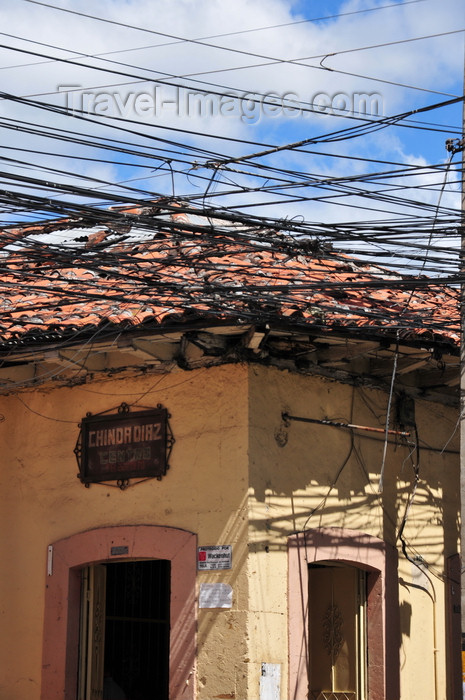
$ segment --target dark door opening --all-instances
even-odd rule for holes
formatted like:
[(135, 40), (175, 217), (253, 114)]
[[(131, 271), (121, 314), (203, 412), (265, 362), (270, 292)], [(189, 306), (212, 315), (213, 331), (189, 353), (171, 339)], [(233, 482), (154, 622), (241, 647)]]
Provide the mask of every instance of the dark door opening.
[(83, 571), (83, 607), (81, 619), (81, 634), (79, 700), (169, 700), (170, 588), (170, 562), (163, 560), (146, 560), (142, 561), (117, 562), (89, 567)]

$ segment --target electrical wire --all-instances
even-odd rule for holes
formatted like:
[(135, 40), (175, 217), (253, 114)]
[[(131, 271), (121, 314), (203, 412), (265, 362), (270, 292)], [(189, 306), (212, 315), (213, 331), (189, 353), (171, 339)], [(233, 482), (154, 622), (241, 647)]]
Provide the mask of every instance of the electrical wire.
[[(144, 32), (175, 40), (179, 42), (202, 46), (236, 54), (251, 56), (265, 59), (273, 64), (280, 63), (298, 65), (319, 70), (328, 70), (345, 75), (362, 78), (415, 90), (430, 92), (437, 94), (437, 92), (423, 88), (404, 84), (379, 78), (371, 77), (334, 69), (328, 69), (322, 66), (311, 66), (292, 59), (281, 59), (257, 53), (211, 43), (204, 41), (179, 36), (147, 28), (120, 22), (101, 17), (64, 8), (37, 0), (23, 0), (23, 1), (94, 20), (96, 21), (108, 23), (113, 25)], [(438, 93), (441, 94), (452, 96), (446, 93)]]

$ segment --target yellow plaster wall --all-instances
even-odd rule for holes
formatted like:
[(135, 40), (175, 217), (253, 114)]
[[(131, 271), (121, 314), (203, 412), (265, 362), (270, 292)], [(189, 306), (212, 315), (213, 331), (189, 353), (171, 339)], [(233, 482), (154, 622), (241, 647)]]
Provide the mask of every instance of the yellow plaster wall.
[[(197, 533), (199, 545), (233, 544), (234, 569), (226, 572), (199, 572), (198, 582), (229, 582), (234, 588), (233, 609), (224, 611), (200, 610), (198, 616), (198, 698), (207, 698), (234, 693), (244, 684), (237, 663), (245, 648), (245, 612), (247, 605), (247, 580), (245, 574), (247, 546), (247, 369), (237, 365), (134, 379), (113, 379), (69, 388), (24, 392), (17, 396), (5, 396), (0, 399), (0, 412), (4, 418), (0, 426), (1, 453), (0, 486), (2, 505), (0, 512), (2, 568), (0, 614), (0, 700), (38, 700), (40, 695), (42, 628), (47, 545), (72, 534), (96, 527), (123, 524), (155, 524), (182, 528)], [(94, 413), (118, 406), (122, 401), (147, 406), (165, 405), (171, 414), (171, 425), (176, 441), (170, 461), (171, 469), (161, 481), (152, 480), (123, 491), (99, 485), (85, 488), (76, 477), (77, 467), (73, 451), (78, 433), (78, 423), (88, 410)]]
[[(93, 527), (123, 524), (156, 524), (183, 528), (198, 533), (199, 544), (233, 544), (233, 570), (199, 573), (198, 582), (225, 582), (234, 587), (232, 610), (199, 610), (197, 686), (199, 700), (218, 698), (258, 700), (261, 662), (282, 664), (281, 699), (287, 700), (287, 535), (308, 527), (335, 526), (361, 530), (395, 544), (399, 525), (413, 484), (409, 450), (402, 445), (388, 447), (383, 495), (377, 493), (382, 451), (382, 436), (357, 435), (352, 442), (349, 431), (282, 420), (281, 412), (383, 427), (388, 395), (266, 367), (229, 366), (136, 378), (116, 378), (75, 387), (26, 392), (0, 398), (2, 453), (0, 459), (1, 526), (0, 655), (0, 700), (39, 700), (46, 547), (50, 542)], [(400, 650), (402, 699), (445, 700), (445, 643), (443, 582), (444, 558), (458, 551), (458, 455), (421, 450), (420, 456), (420, 482), (404, 533), (411, 550), (429, 563), (428, 579), (399, 552), (402, 646)], [(166, 405), (172, 416), (171, 423), (176, 440), (168, 476), (123, 491), (96, 485), (87, 490), (79, 483), (73, 450), (77, 436), (77, 424), (87, 411), (94, 413), (138, 400), (140, 406)], [(453, 435), (457, 415), (453, 410), (427, 402), (416, 401), (416, 415), (420, 440), (441, 449)], [(458, 451), (456, 435), (446, 446), (450, 451)], [(342, 466), (336, 485), (330, 488)]]
[[(249, 570), (250, 610), (249, 626), (250, 646), (249, 698), (257, 697), (261, 662), (282, 664), (281, 699), (287, 698), (287, 535), (315, 527), (341, 527), (363, 531), (397, 546), (399, 553), (399, 589), (402, 641), (400, 650), (402, 699), (446, 700), (444, 567), (445, 558), (458, 552), (459, 468), (456, 428), (457, 412), (444, 406), (416, 400), (416, 419), (420, 441), (420, 480), (404, 531), (410, 557), (421, 556), (429, 566), (425, 574), (403, 556), (397, 534), (413, 484), (413, 470), (409, 446), (388, 444), (383, 494), (378, 491), (384, 436), (359, 431), (353, 439), (349, 431), (320, 425), (292, 422), (286, 425), (281, 418), (282, 411), (294, 415), (384, 428), (388, 397), (382, 392), (342, 385), (323, 379), (255, 366), (250, 368), (249, 414), (250, 418), (250, 486), (249, 509), (251, 526)], [(455, 454), (427, 451), (427, 444), (440, 450), (446, 445)]]

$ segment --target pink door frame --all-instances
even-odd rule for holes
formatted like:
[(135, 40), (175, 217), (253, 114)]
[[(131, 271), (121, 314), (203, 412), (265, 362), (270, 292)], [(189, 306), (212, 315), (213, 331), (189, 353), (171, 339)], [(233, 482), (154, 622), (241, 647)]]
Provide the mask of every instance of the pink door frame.
[(180, 529), (145, 525), (105, 527), (76, 534), (53, 544), (46, 579), (41, 700), (76, 700), (77, 687), (78, 650), (80, 607), (80, 573), (83, 567), (97, 563), (137, 559), (162, 559), (171, 561), (170, 632), (170, 700), (194, 700), (194, 672), (196, 645), (196, 613), (195, 596), (197, 535)]
[(295, 534), (288, 538), (289, 579), (288, 584), (289, 618), (289, 700), (307, 700), (309, 679), (308, 646), (308, 564), (320, 561), (336, 561), (367, 570), (367, 629), (369, 661), (368, 666), (368, 700), (398, 700), (400, 692), (399, 675), (399, 644), (400, 640), (397, 565), (397, 550), (383, 541), (362, 532), (338, 528), (318, 528)]

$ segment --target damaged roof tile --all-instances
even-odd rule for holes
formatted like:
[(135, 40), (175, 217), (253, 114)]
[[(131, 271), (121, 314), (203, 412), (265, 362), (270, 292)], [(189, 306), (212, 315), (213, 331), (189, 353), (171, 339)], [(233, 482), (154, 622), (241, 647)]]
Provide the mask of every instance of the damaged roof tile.
[(242, 235), (244, 228), (232, 223), (228, 229), (223, 219), (218, 227), (206, 216), (167, 212), (151, 216), (152, 208), (122, 210), (131, 216), (130, 222), (104, 222), (62, 220), (3, 231), (0, 305), (1, 317), (0, 344), (27, 344), (31, 335), (37, 343), (43, 335), (60, 337), (83, 330), (90, 333), (108, 323), (123, 330), (141, 324), (162, 327), (175, 319), (177, 324), (195, 319), (219, 322), (287, 323), (306, 330), (343, 328), (393, 336), (399, 329), (413, 333), (417, 339), (425, 337), (455, 345), (459, 342), (459, 293), (457, 289), (418, 279), (418, 288), (411, 284), (412, 279), (334, 251), (310, 252), (310, 247), (300, 246), (292, 238), (286, 250), (286, 234), (280, 233), (281, 245), (268, 244), (263, 230), (260, 240)]

